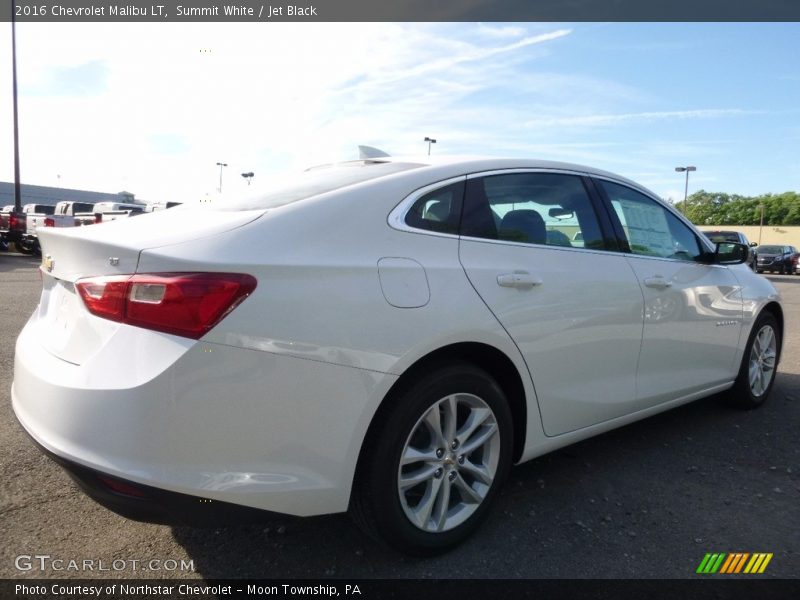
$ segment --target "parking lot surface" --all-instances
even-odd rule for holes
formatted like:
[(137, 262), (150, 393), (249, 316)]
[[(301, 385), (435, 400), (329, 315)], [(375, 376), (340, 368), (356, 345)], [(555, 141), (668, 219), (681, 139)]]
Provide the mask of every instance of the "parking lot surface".
[(787, 323), (782, 361), (772, 399), (760, 410), (744, 412), (728, 408), (716, 398), (706, 399), (594, 438), (514, 468), (484, 527), (462, 546), (443, 556), (424, 560), (405, 557), (370, 541), (343, 515), (302, 519), (286, 518), (267, 524), (216, 529), (175, 528), (132, 522), (103, 509), (79, 491), (66, 474), (36, 449), (13, 416), (10, 399), (15, 339), (37, 303), (41, 284), (35, 258), (0, 252), (0, 473), (3, 483), (0, 498), (0, 578), (76, 577), (305, 578), (692, 578), (706, 552), (774, 553), (763, 577), (800, 577), (800, 382), (800, 276), (769, 276), (783, 296)]

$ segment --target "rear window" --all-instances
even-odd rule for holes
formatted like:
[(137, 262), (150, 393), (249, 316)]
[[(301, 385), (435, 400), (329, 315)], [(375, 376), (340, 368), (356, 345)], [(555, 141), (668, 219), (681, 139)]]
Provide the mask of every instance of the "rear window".
[(713, 242), (739, 242), (740, 238), (736, 232), (726, 232), (705, 232), (706, 237)]
[(257, 196), (227, 201), (217, 206), (224, 210), (252, 210), (274, 208), (362, 182), (424, 166), (420, 164), (406, 163), (362, 161), (356, 161), (311, 169), (275, 184), (270, 190)]

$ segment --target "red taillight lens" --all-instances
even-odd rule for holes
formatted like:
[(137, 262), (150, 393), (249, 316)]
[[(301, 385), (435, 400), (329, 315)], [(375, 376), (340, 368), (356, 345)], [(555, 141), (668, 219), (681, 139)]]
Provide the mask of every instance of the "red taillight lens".
[(103, 213), (95, 213), (94, 218), (95, 216), (94, 222), (95, 224), (99, 224), (102, 223), (103, 215)]
[(26, 217), (22, 216), (13, 213), (9, 213), (9, 230), (20, 230), (25, 229), (26, 225)]
[(44, 221), (44, 226), (47, 227), (55, 227), (55, 221), (54, 219), (50, 217), (46, 217)]
[(256, 280), (251, 275), (220, 273), (166, 273), (162, 274), (138, 274), (130, 276), (97, 277), (78, 281), (76, 286), (88, 310), (98, 316), (132, 325), (196, 339), (200, 338), (212, 328), (256, 288)]
[(77, 282), (76, 286), (85, 304), (90, 312), (101, 317), (116, 321), (124, 321), (126, 293), (130, 276), (118, 276), (114, 277), (101, 277), (84, 280)]

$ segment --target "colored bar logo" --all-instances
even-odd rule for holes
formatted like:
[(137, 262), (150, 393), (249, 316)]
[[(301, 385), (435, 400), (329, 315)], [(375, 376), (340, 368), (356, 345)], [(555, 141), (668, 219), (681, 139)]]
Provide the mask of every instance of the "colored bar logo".
[(738, 574), (742, 573), (747, 574), (762, 574), (773, 557), (773, 553), (707, 553), (696, 570), (697, 574)]

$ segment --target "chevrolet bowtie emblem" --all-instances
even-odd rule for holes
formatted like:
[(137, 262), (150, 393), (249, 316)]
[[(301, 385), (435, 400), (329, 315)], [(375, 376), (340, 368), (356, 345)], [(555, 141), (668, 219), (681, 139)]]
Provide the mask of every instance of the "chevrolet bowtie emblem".
[(51, 273), (53, 270), (55, 262), (51, 255), (47, 254), (49, 255), (45, 255), (42, 262), (43, 266), (48, 273)]

